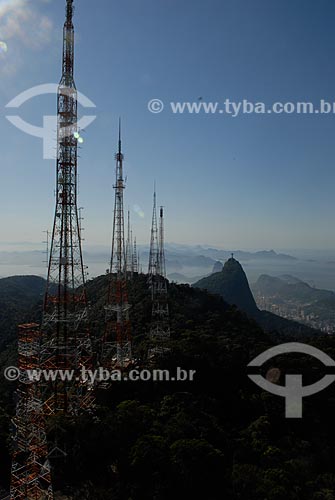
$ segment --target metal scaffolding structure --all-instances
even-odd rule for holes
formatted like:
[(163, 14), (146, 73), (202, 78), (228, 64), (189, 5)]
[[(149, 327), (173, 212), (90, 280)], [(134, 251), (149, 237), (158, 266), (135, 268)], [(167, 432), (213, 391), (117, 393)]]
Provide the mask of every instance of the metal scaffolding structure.
[(10, 500), (53, 500), (53, 495), (50, 467), (45, 427), (45, 422), (39, 384), (37, 380), (33, 380), (33, 371), (39, 368), (39, 349), (40, 333), (38, 324), (33, 323), (19, 325), (18, 348), (18, 367), (20, 373), (18, 387), (16, 394), (16, 414), (12, 421), (13, 427), (13, 445)]
[[(115, 194), (111, 257), (109, 275), (109, 285), (107, 299), (107, 303), (105, 307), (105, 330), (102, 342), (101, 357), (100, 362), (103, 367), (111, 369), (117, 367), (124, 368), (128, 366), (132, 361), (131, 328), (129, 317), (130, 304), (128, 302), (127, 277), (127, 267), (125, 241), (124, 234), (124, 212), (123, 193), (125, 188), (125, 184), (123, 174), (123, 164), (124, 156), (122, 152), (121, 133), (121, 122), (119, 125), (119, 135), (118, 152), (116, 155), (116, 181), (114, 186)], [(131, 264), (131, 253), (129, 258)]]

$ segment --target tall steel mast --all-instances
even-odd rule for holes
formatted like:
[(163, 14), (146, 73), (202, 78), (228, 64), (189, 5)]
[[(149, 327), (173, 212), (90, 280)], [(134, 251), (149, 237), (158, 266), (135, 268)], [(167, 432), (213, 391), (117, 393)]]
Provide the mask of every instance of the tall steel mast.
[[(87, 298), (85, 288), (85, 280), (81, 241), (80, 223), (77, 202), (77, 184), (78, 180), (77, 161), (78, 138), (77, 119), (77, 92), (74, 80), (74, 51), (73, 0), (66, 0), (66, 18), (63, 31), (63, 51), (62, 74), (58, 90), (58, 113), (56, 187), (56, 204), (48, 270), (47, 287), (45, 295), (43, 318), (41, 330), (42, 339), (40, 356), (42, 369), (63, 369), (74, 370), (79, 378), (79, 371), (84, 365), (88, 370), (92, 365), (92, 351), (88, 325)], [(68, 413), (76, 413), (92, 404), (91, 388), (77, 380), (76, 375), (73, 381), (65, 382), (59, 380), (43, 384), (43, 394), (46, 414)]]
[(131, 228), (130, 217), (130, 211), (128, 210), (127, 231), (126, 250), (125, 265), (126, 275), (128, 279), (132, 278), (133, 276), (132, 262), (133, 258), (132, 232)]
[[(10, 495), (11, 500), (53, 500), (53, 492), (45, 426), (46, 415), (65, 414), (77, 414), (82, 410), (86, 410), (93, 405), (92, 387), (81, 378), (81, 368), (92, 369), (92, 352), (87, 320), (87, 304), (81, 243), (80, 227), (77, 203), (77, 95), (74, 79), (74, 49), (73, 0), (66, 0), (66, 18), (63, 34), (63, 52), (62, 75), (58, 91), (58, 111), (56, 187), (56, 205), (48, 268), (48, 275), (41, 329), (36, 323), (20, 325), (19, 332), (18, 351), (20, 376), (17, 397), (16, 415), (12, 422), (15, 430)], [(72, 374), (72, 380), (63, 381), (58, 377), (53, 381), (29, 379), (28, 370), (45, 370), (50, 371), (69, 370)]]
[(102, 344), (101, 363), (105, 368), (125, 367), (132, 361), (131, 336), (131, 327), (129, 319), (129, 312), (130, 306), (128, 302), (127, 277), (127, 267), (125, 241), (123, 191), (124, 193), (125, 185), (123, 174), (123, 164), (124, 156), (122, 152), (121, 133), (121, 121), (119, 124), (119, 133), (118, 152), (116, 155), (116, 181), (114, 187), (115, 193), (112, 245), (107, 302), (105, 307), (106, 315), (106, 321), (105, 332)]
[(159, 228), (159, 266), (160, 274), (166, 281), (166, 270), (165, 251), (164, 230), (164, 207), (162, 206), (160, 207)]
[(139, 262), (137, 248), (137, 241), (135, 236), (134, 241), (132, 257), (132, 273), (138, 274), (139, 272)]
[(160, 273), (159, 264), (159, 259), (158, 236), (157, 216), (156, 199), (156, 189), (154, 189), (153, 202), (153, 210), (152, 217), (151, 234), (150, 249), (148, 270), (149, 280), (150, 285), (153, 281), (154, 277)]
[(166, 278), (164, 240), (164, 212), (163, 207), (160, 207), (159, 229), (157, 225), (156, 200), (156, 192), (154, 192), (153, 213), (152, 219), (151, 236), (149, 263), (149, 283), (152, 299), (152, 316), (150, 330), (151, 345), (148, 354), (149, 358), (156, 355), (160, 355), (168, 350), (167, 342), (170, 340), (170, 330), (167, 282)]

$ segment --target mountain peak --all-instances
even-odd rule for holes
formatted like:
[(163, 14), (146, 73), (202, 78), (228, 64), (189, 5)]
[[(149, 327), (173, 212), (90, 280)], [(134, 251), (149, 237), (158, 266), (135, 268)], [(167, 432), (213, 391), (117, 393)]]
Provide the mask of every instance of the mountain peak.
[(222, 296), (227, 303), (235, 305), (240, 309), (251, 315), (257, 314), (258, 310), (257, 306), (249, 286), (247, 278), (242, 266), (233, 256), (224, 263), (222, 271), (211, 275), (195, 283), (193, 286), (206, 289), (212, 293), (216, 293)]

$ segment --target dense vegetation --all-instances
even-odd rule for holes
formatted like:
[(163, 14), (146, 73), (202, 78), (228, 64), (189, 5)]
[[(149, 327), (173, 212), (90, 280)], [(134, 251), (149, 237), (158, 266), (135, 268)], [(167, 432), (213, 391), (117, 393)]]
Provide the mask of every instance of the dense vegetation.
[[(328, 500), (335, 498), (335, 431), (332, 412), (335, 408), (332, 386), (318, 395), (304, 399), (304, 417), (301, 421), (284, 419), (284, 400), (262, 391), (247, 378), (247, 364), (258, 354), (273, 345), (274, 339), (263, 332), (257, 324), (235, 308), (227, 305), (222, 298), (188, 286), (169, 285), (172, 326), (171, 352), (159, 366), (173, 371), (177, 367), (197, 370), (194, 382), (157, 383), (115, 383), (111, 389), (97, 392), (98, 407), (94, 417), (83, 416), (79, 419), (55, 419), (49, 422), (51, 437), (57, 428), (59, 443), (68, 453), (66, 460), (53, 460), (56, 488), (70, 498), (100, 500), (132, 500), (205, 498), (209, 500)], [(141, 275), (134, 279), (130, 292), (135, 349), (139, 357), (146, 353), (150, 313), (150, 300), (145, 276)], [(303, 373), (305, 385), (322, 377), (322, 370), (316, 360), (297, 355), (287, 355), (269, 362), (262, 372), (273, 366), (280, 368), (283, 385), (285, 372)], [(13, 389), (0, 380), (1, 407), (0, 422), (1, 486), (8, 487), (9, 455), (5, 441), (8, 436), (9, 417), (13, 409), (9, 396)], [(103, 276), (88, 283), (94, 335), (98, 336), (103, 326), (103, 295), (107, 285), (107, 278)], [(317, 337), (304, 340), (324, 350), (335, 359), (335, 340), (331, 337)], [(10, 351), (6, 350), (0, 360), (2, 366), (6, 365)]]
[(31, 308), (36, 304), (38, 298), (42, 297), (45, 287), (45, 280), (35, 276), (17, 276), (13, 277), (0, 279), (0, 352), (8, 341), (12, 339), (15, 335), (17, 325), (20, 321), (24, 320), (25, 316), (29, 317)]
[(8, 478), (8, 470), (10, 463), (8, 452), (9, 414), (10, 416), (14, 408), (13, 395), (14, 386), (3, 379), (2, 372), (3, 368), (7, 366), (15, 365), (16, 361), (16, 348), (15, 341), (17, 329), (17, 325), (26, 321), (32, 321), (39, 316), (38, 311), (36, 311), (36, 304), (42, 297), (45, 287), (45, 280), (35, 276), (16, 276), (14, 277), (0, 279), (0, 365), (1, 369), (0, 378), (0, 461), (1, 465), (0, 470), (0, 498), (2, 498), (1, 487), (5, 485)]

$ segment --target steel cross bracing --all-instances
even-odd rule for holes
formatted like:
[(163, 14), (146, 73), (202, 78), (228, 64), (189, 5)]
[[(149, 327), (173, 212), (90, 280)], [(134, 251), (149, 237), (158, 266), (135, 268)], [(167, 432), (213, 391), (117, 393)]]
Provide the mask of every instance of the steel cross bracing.
[(39, 347), (40, 337), (39, 324), (25, 324), (19, 326), (18, 353), (18, 366), (20, 373), (18, 388), (16, 392), (16, 414), (12, 421), (13, 429), (13, 445), (10, 500), (53, 500), (53, 495), (50, 467), (45, 427), (45, 419), (41, 397), (39, 383), (28, 377), (28, 370), (36, 370), (39, 365)]
[(125, 267), (125, 269), (126, 275), (129, 279), (133, 277), (133, 248), (132, 233), (130, 221), (130, 213), (128, 209), (127, 235), (126, 246)]
[(66, 17), (63, 33), (63, 71), (58, 90), (57, 166), (56, 204), (48, 270), (47, 287), (44, 302), (43, 319), (41, 329), (42, 335), (40, 361), (42, 369), (74, 370), (76, 375), (72, 381), (58, 381), (42, 383), (42, 393), (46, 414), (69, 413), (75, 414), (93, 405), (92, 387), (78, 379), (81, 367), (92, 368), (92, 350), (89, 332), (87, 302), (85, 287), (85, 277), (81, 244), (81, 235), (77, 196), (78, 173), (77, 166), (78, 133), (77, 122), (77, 92), (74, 80), (74, 28), (72, 20), (73, 14), (73, 0), (67, 0)]
[(110, 368), (118, 367), (123, 368), (129, 366), (132, 361), (131, 328), (129, 317), (130, 306), (128, 302), (126, 253), (124, 232), (124, 208), (123, 195), (125, 187), (123, 175), (123, 163), (124, 157), (122, 152), (121, 139), (121, 125), (119, 128), (119, 143), (118, 152), (116, 155), (116, 181), (114, 186), (115, 192), (114, 215), (113, 223), (112, 246), (109, 277), (109, 286), (108, 290), (107, 303), (105, 307), (105, 319), (106, 323), (101, 352), (101, 363), (103, 367)]
[(132, 257), (132, 273), (138, 273), (139, 271), (139, 262), (137, 250), (137, 245), (136, 238), (135, 236), (134, 241)]
[(168, 350), (167, 343), (170, 338), (169, 309), (168, 304), (168, 295), (166, 275), (165, 264), (164, 237), (164, 218), (163, 207), (160, 208), (159, 230), (157, 226), (156, 197), (156, 193), (154, 193), (153, 214), (152, 219), (151, 238), (149, 262), (149, 283), (152, 299), (152, 315), (150, 331), (150, 337), (152, 344), (149, 350), (149, 357), (159, 354), (162, 354)]
[(166, 271), (165, 252), (164, 231), (164, 207), (160, 207), (159, 229), (159, 234), (158, 255), (160, 275), (164, 278), (166, 291), (167, 290), (166, 281)]
[[(53, 494), (45, 425), (45, 417), (49, 415), (62, 414), (77, 414), (94, 406), (93, 387), (81, 379), (81, 368), (92, 369), (92, 350), (87, 321), (88, 316), (81, 242), (80, 226), (77, 204), (77, 141), (79, 137), (77, 127), (77, 92), (74, 81), (74, 51), (73, 0), (66, 0), (66, 19), (63, 32), (63, 53), (62, 76), (58, 90), (57, 167), (56, 206), (49, 259), (47, 285), (44, 302), (42, 325), (28, 324), (20, 326), (18, 347), (20, 378), (17, 393), (16, 415), (13, 420), (14, 438), (10, 500), (53, 500)], [(69, 370), (72, 374), (72, 380), (62, 381), (58, 376), (52, 383), (42, 377), (38, 380), (29, 378), (27, 370)]]
[(160, 273), (159, 264), (159, 259), (158, 236), (157, 216), (156, 203), (156, 193), (154, 190), (153, 205), (153, 209), (151, 231), (150, 251), (149, 258), (149, 264), (148, 269), (149, 283), (150, 285), (154, 277)]

